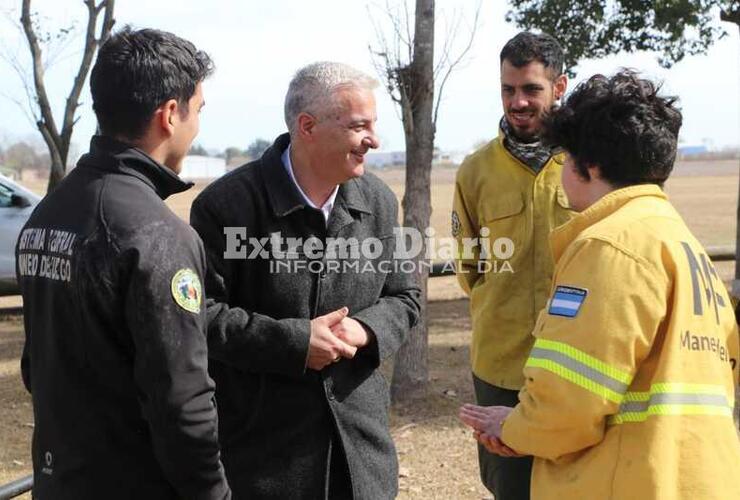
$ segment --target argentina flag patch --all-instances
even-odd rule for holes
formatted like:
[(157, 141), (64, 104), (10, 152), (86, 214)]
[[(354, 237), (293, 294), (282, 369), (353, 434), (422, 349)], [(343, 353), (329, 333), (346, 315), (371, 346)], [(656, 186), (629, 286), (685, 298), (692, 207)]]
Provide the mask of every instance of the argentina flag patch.
[(551, 315), (560, 316), (571, 318), (575, 317), (578, 313), (582, 304), (585, 300), (588, 293), (586, 289), (564, 286), (557, 286), (554, 295), (550, 300), (548, 313)]

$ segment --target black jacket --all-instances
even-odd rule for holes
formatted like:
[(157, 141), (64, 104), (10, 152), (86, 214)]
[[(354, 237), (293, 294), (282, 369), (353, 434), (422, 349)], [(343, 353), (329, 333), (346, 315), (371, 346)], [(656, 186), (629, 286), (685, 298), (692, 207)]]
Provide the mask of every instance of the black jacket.
[(200, 283), (205, 263), (202, 245), (196, 233), (165, 206), (163, 198), (191, 187), (139, 150), (103, 137), (93, 137), (90, 154), (86, 154), (58, 187), (40, 203), (22, 231), (17, 246), (17, 271), (23, 296), (26, 339), (22, 360), (23, 380), (33, 399), (35, 424), (32, 449), (36, 499), (222, 499), (231, 497), (219, 457), (216, 410), (213, 402), (214, 384), (208, 375), (205, 331), (206, 311)]
[[(273, 257), (248, 258), (260, 248), (245, 243), (246, 258), (225, 258), (225, 227), (246, 228), (247, 238), (266, 238), (279, 231), (284, 238), (357, 238), (356, 248), (365, 238), (376, 237), (384, 243), (382, 254), (370, 264), (393, 261), (393, 230), (397, 225), (397, 202), (391, 190), (371, 173), (341, 184), (327, 227), (321, 211), (307, 206), (282, 165), (281, 155), (290, 141), (286, 133), (261, 158), (215, 181), (196, 198), (191, 211), (191, 223), (204, 240), (208, 263), (205, 290), (208, 297), (240, 309), (225, 310), (216, 304), (209, 308), (209, 340), (210, 372), (216, 382), (223, 461), (235, 498), (317, 499), (325, 495), (330, 441), (340, 446), (346, 457), (354, 498), (375, 500), (395, 497), (397, 490), (397, 459), (388, 427), (388, 393), (386, 381), (377, 370), (381, 361), (394, 353), (418, 318), (420, 292), (414, 275), (403, 272), (321, 268), (276, 271)], [(306, 368), (311, 319), (347, 305), (351, 316), (373, 331), (376, 342), (361, 349), (353, 360), (343, 360), (317, 372)], [(244, 335), (234, 335), (233, 315), (241, 315)], [(359, 269), (368, 264), (368, 259), (360, 258)]]

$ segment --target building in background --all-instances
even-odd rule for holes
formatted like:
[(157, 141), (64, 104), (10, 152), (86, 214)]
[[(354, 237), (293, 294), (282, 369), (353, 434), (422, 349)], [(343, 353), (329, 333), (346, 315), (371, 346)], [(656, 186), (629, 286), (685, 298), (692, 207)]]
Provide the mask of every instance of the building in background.
[(707, 154), (710, 150), (706, 144), (694, 145), (689, 145), (685, 144), (683, 145), (679, 145), (677, 155), (679, 159), (688, 159), (695, 156), (703, 155)]
[[(386, 152), (368, 152), (365, 157), (365, 163), (369, 168), (380, 169), (395, 167), (404, 167), (406, 162), (406, 155), (405, 151), (390, 151)], [(445, 151), (435, 148), (434, 151), (432, 165), (436, 167), (455, 167), (459, 165), (470, 152), (468, 151)]]
[(226, 161), (224, 158), (196, 155), (189, 155), (184, 158), (182, 170), (180, 174), (180, 178), (187, 180), (214, 179), (226, 174)]
[(382, 169), (397, 166), (404, 167), (406, 160), (406, 155), (405, 151), (391, 151), (389, 152), (368, 152), (365, 156), (365, 165), (371, 168)]

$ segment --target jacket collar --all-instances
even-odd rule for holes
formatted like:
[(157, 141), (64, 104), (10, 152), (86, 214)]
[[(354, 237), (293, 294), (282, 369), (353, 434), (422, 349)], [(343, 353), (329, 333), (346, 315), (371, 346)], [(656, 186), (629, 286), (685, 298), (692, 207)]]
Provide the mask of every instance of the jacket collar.
[(568, 222), (552, 231), (550, 235), (550, 242), (553, 258), (553, 262), (557, 263), (564, 251), (581, 232), (609, 216), (634, 199), (642, 197), (656, 197), (666, 200), (667, 196), (660, 187), (654, 184), (640, 184), (618, 189), (607, 194), (585, 210), (576, 215)]
[[(271, 147), (266, 150), (260, 160), (260, 165), (263, 175), (268, 198), (274, 213), (278, 217), (283, 217), (297, 210), (308, 206), (283, 166), (281, 156), (290, 143), (290, 135), (286, 133), (279, 136), (274, 142)], [(344, 208), (359, 212), (372, 213), (364, 195), (359, 187), (357, 179), (351, 179), (340, 185), (335, 204), (330, 220), (336, 216), (341, 219)]]
[(531, 174), (536, 177), (545, 171), (553, 168), (557, 168), (563, 164), (565, 160), (565, 152), (560, 148), (553, 148), (550, 152), (550, 156), (541, 169), (537, 170), (534, 169), (528, 165), (520, 158), (510, 151), (506, 144), (507, 138), (506, 134), (503, 129), (499, 126), (499, 133), (496, 139), (494, 139), (494, 148), (500, 148), (504, 155), (509, 157)]
[(184, 181), (168, 168), (164, 166), (139, 149), (127, 144), (106, 136), (94, 136), (91, 140), (90, 151), (79, 160), (79, 165), (123, 173), (137, 178), (153, 189), (162, 200), (166, 199), (170, 195), (182, 192), (192, 187), (193, 183)]

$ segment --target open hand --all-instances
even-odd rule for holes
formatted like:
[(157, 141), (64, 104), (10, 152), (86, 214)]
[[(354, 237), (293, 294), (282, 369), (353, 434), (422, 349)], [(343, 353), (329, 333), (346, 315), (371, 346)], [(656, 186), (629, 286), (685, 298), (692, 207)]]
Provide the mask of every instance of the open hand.
[(499, 406), (490, 406), (488, 407), (468, 404), (461, 406), (459, 413), (459, 417), (461, 421), (473, 429), (475, 439), (490, 452), (499, 455), (507, 457), (518, 457), (523, 456), (504, 444), (501, 439), (501, 431), (503, 423), (505, 419), (513, 409), (509, 407)]

